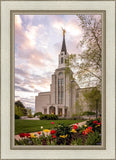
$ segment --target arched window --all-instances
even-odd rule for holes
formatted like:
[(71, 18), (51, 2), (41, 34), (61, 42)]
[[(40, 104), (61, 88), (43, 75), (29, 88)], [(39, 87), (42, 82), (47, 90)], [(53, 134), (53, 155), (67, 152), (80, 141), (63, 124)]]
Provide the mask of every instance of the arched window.
[(61, 76), (64, 74), (61, 72), (60, 71), (58, 75)]
[(63, 62), (63, 57), (61, 57), (61, 65)]

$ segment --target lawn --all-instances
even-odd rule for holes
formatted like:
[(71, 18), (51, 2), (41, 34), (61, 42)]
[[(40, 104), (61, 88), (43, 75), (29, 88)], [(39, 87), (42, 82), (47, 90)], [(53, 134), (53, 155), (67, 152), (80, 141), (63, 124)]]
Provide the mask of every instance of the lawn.
[[(25, 133), (34, 132), (42, 130), (41, 127), (42, 125), (43, 127), (43, 129), (53, 129), (56, 124), (63, 123), (67, 125), (78, 123), (84, 121), (82, 120), (24, 120), (19, 119), (15, 120), (15, 135), (16, 135), (20, 133)], [(51, 124), (51, 122), (54, 122), (54, 124)]]

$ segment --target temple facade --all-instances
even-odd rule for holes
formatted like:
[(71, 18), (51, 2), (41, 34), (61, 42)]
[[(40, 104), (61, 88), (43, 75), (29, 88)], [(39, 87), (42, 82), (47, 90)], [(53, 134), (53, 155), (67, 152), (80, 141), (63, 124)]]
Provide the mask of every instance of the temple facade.
[[(66, 63), (65, 62), (69, 55), (66, 48), (65, 37), (65, 30), (63, 30), (63, 40), (61, 50), (59, 55), (58, 64), (58, 68), (57, 68), (52, 76), (52, 81), (50, 87), (50, 92), (40, 92), (35, 98), (35, 112), (41, 112), (44, 114), (55, 114), (61, 117), (71, 117), (71, 115), (76, 113), (78, 109), (75, 105), (77, 100), (81, 97), (81, 88), (79, 88), (79, 85), (75, 82), (77, 81), (72, 80), (73, 74), (73, 73), (70, 69), (68, 74), (65, 73), (66, 65)], [(87, 108), (83, 109), (86, 110), (86, 109)]]

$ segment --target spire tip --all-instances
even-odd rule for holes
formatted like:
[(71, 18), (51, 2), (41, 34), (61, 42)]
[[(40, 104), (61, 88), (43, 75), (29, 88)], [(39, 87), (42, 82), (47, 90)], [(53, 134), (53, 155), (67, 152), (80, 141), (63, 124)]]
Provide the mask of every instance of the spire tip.
[(65, 36), (65, 33), (66, 31), (62, 26), (63, 36)]

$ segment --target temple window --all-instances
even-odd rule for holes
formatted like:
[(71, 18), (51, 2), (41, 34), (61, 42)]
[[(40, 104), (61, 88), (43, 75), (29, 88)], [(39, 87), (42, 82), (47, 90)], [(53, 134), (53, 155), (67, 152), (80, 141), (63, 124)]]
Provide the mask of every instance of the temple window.
[(63, 57), (61, 57), (61, 65), (63, 62)]
[(63, 104), (63, 79), (58, 79), (58, 104)]

